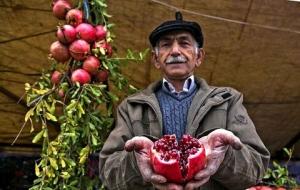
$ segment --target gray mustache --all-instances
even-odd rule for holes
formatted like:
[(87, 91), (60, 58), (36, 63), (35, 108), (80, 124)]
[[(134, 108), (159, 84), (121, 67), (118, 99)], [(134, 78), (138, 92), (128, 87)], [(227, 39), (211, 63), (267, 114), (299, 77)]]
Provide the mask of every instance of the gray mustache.
[(166, 64), (179, 63), (183, 63), (187, 61), (187, 59), (183, 56), (171, 56), (167, 58), (166, 63)]

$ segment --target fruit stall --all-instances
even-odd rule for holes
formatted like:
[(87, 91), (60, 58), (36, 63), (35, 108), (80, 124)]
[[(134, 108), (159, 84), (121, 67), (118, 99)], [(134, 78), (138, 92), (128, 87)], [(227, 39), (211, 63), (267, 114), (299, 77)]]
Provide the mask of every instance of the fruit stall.
[[(0, 128), (0, 177), (0, 189), (37, 189), (42, 186), (42, 179), (47, 177), (52, 178), (47, 183), (58, 184), (57, 172), (70, 181), (71, 186), (79, 184), (76, 177), (85, 176), (84, 184), (90, 187), (102, 185), (98, 177), (98, 153), (113, 125), (115, 107), (126, 96), (146, 86), (160, 77), (160, 73), (151, 64), (148, 35), (161, 22), (173, 19), (175, 11), (181, 11), (184, 19), (199, 22), (204, 32), (204, 47), (206, 54), (205, 61), (196, 71), (195, 75), (203, 77), (210, 85), (221, 86), (230, 86), (242, 92), (244, 96), (244, 103), (253, 121), (260, 136), (272, 155), (272, 160), (266, 181), (274, 185), (284, 184), (292, 178), (300, 184), (300, 74), (300, 52), (300, 2), (292, 0), (272, 1), (265, 0), (257, 1), (244, 1), (154, 0), (10, 0), (0, 2)], [(78, 159), (67, 155), (71, 151)]]

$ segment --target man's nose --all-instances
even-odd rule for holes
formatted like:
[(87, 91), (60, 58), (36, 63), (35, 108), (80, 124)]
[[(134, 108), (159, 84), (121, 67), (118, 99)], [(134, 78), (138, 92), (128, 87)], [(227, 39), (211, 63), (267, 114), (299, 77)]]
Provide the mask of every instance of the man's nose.
[(176, 43), (172, 43), (174, 44), (172, 45), (170, 54), (174, 56), (179, 55), (180, 55), (181, 51), (180, 53), (180, 48), (178, 43), (174, 42)]

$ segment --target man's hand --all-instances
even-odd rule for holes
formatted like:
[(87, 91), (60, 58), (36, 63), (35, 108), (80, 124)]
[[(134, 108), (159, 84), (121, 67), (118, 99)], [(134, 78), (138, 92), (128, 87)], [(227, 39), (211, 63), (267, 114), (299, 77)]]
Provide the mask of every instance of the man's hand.
[(225, 156), (225, 154), (229, 146), (232, 146), (233, 148), (238, 150), (242, 148), (242, 144), (239, 138), (237, 137), (231, 132), (227, 130), (223, 129), (217, 129), (206, 136), (199, 139), (200, 142), (204, 145), (206, 153), (207, 160), (206, 167), (195, 175), (194, 180), (187, 183), (184, 189), (187, 190), (191, 190), (199, 187), (206, 183), (210, 178), (210, 176), (211, 176), (216, 173), (219, 167), (223, 161)]
[(170, 183), (166, 183), (167, 179), (161, 175), (155, 174), (152, 168), (150, 161), (150, 150), (153, 145), (153, 142), (149, 139), (146, 137), (138, 136), (128, 140), (125, 144), (125, 150), (129, 152), (134, 151), (138, 167), (140, 171), (145, 182), (150, 182), (153, 184), (156, 189), (163, 190), (183, 190), (183, 188), (181, 185)]

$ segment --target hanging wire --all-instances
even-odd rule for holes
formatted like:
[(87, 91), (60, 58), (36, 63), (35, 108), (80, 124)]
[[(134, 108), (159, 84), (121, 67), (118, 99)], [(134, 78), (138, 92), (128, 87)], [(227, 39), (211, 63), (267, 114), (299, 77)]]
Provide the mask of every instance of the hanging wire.
[(187, 13), (204, 17), (216, 20), (238, 24), (250, 26), (267, 29), (279, 31), (288, 32), (293, 33), (300, 34), (300, 31), (287, 28), (281, 28), (273, 26), (260, 24), (246, 22), (237, 20), (229, 19), (221, 17), (210, 15), (184, 9), (162, 2), (159, 0), (150, 0), (150, 1), (161, 5), (169, 8), (176, 11), (186, 12)]
[(83, 3), (84, 16), (85, 20), (89, 20), (90, 11), (89, 4), (88, 0), (84, 0)]

